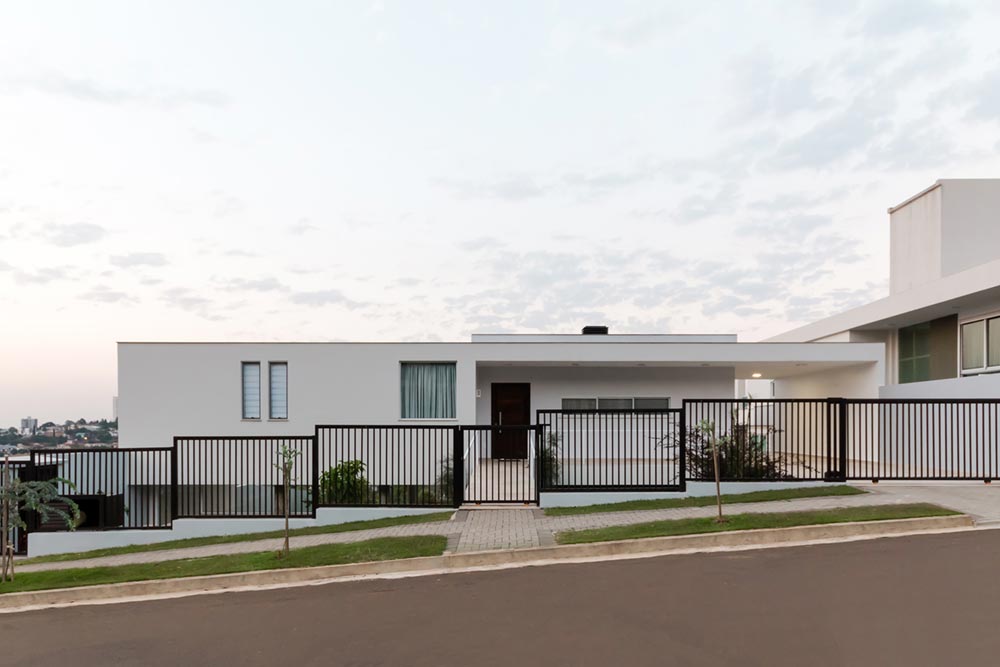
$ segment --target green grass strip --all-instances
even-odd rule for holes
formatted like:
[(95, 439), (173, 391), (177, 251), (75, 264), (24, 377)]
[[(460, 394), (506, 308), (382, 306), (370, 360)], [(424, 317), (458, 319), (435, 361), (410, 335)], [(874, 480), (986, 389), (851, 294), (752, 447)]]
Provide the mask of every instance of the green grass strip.
[[(180, 539), (149, 544), (114, 547), (81, 552), (58, 554), (18, 560), (17, 564), (30, 564), (52, 562), (59, 562), (135, 553), (252, 541), (283, 537), (283, 530), (274, 531)], [(426, 514), (403, 516), (322, 526), (316, 526), (289, 530), (290, 536), (297, 536), (349, 532), (394, 526), (448, 521), (452, 515), (451, 511)]]
[(867, 506), (781, 513), (739, 514), (728, 516), (726, 523), (716, 523), (714, 517), (679, 519), (593, 529), (560, 532), (555, 536), (558, 544), (574, 544), (667, 536), (697, 534), (850, 522), (871, 521), (954, 515), (960, 513), (927, 503)]
[[(573, 507), (554, 507), (543, 510), (547, 516), (564, 516), (611, 512), (708, 506), (716, 504), (716, 497), (711, 496), (641, 500)], [(773, 501), (830, 496), (845, 496), (862, 494), (867, 492), (851, 486), (838, 485), (836, 486), (816, 486), (778, 490), (766, 490), (737, 494), (722, 494), (724, 504)]]
[(292, 550), (287, 558), (280, 558), (276, 552), (237, 554), (109, 567), (78, 568), (39, 572), (17, 573), (14, 581), (0, 584), (0, 594), (61, 588), (230, 573), (390, 560), (416, 557), (442, 555), (448, 539), (443, 536), (412, 536), (379, 538), (360, 542), (321, 545)]

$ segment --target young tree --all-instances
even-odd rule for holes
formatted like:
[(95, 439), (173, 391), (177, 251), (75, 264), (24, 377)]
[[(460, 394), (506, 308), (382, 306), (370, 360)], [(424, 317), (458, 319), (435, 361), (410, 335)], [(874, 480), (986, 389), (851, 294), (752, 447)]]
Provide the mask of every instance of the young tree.
[(715, 520), (718, 523), (724, 523), (726, 520), (723, 515), (722, 507), (719, 460), (719, 440), (716, 436), (715, 429), (715, 422), (705, 419), (700, 421), (696, 428), (704, 438), (709, 446), (712, 452), (718, 514)]
[(282, 557), (287, 557), (290, 551), (289, 538), (290, 497), (290, 490), (293, 479), (292, 475), (296, 459), (299, 455), (299, 452), (290, 448), (286, 444), (282, 444), (278, 451), (279, 461), (275, 466), (281, 471), (283, 490), (284, 539)]
[(22, 508), (38, 513), (44, 522), (54, 515), (64, 520), (71, 531), (80, 517), (79, 507), (73, 501), (59, 495), (57, 486), (59, 482), (69, 483), (58, 478), (46, 481), (25, 481), (13, 476), (8, 455), (5, 455), (0, 486), (0, 582), (13, 581), (14, 575), (14, 548), (13, 537), (15, 528), (26, 529), (27, 527), (20, 514)]

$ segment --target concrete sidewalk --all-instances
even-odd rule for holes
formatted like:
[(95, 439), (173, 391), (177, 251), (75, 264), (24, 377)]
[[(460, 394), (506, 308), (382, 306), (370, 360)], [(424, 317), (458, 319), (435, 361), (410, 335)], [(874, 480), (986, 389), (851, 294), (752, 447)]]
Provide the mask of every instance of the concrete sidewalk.
[[(449, 538), (448, 551), (460, 553), (500, 549), (515, 549), (554, 545), (554, 534), (561, 531), (634, 524), (650, 521), (714, 516), (715, 506), (699, 507), (619, 512), (556, 517), (546, 517), (541, 510), (528, 508), (459, 510), (449, 521), (405, 525), (347, 532), (291, 537), (291, 546), (296, 549), (324, 544), (356, 542), (381, 537), (397, 537), (421, 535), (443, 535)], [(17, 568), (18, 573), (85, 567), (115, 566), (224, 555), (279, 550), (282, 544), (281, 538), (155, 551), (149, 551), (69, 561), (23, 565)], [(790, 500), (735, 504), (728, 506), (728, 513), (758, 513), (785, 512), (906, 503), (913, 500), (881, 494), (867, 494), (852, 496), (833, 496)]]
[(1000, 523), (1000, 483), (988, 485), (982, 482), (927, 482), (923, 483), (881, 482), (879, 484), (857, 483), (851, 485), (869, 492), (883, 502), (902, 503), (914, 503), (925, 502), (939, 505), (972, 516), (978, 525), (986, 525)]

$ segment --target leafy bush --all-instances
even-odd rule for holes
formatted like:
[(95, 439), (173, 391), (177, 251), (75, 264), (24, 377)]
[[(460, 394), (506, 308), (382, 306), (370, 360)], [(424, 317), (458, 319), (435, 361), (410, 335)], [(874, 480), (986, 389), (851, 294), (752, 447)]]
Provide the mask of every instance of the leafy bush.
[(539, 460), (541, 479), (541, 489), (550, 488), (559, 484), (561, 466), (558, 449), (559, 445), (560, 434), (556, 432), (549, 432), (546, 436), (544, 443), (541, 446), (539, 453)]
[[(795, 478), (784, 470), (782, 459), (768, 451), (768, 436), (776, 431), (773, 427), (767, 427), (764, 433), (751, 433), (748, 424), (733, 424), (730, 433), (717, 434), (719, 469), (719, 479), (724, 480), (744, 479), (749, 480), (788, 480)], [(687, 470), (689, 478), (695, 480), (714, 480), (711, 433), (699, 428), (692, 428), (687, 435)], [(713, 433), (715, 425), (710, 425)]]
[(365, 464), (359, 460), (348, 460), (330, 468), (321, 474), (319, 484), (320, 504), (331, 505), (341, 505), (362, 504), (367, 499), (369, 486), (368, 481), (364, 476)]

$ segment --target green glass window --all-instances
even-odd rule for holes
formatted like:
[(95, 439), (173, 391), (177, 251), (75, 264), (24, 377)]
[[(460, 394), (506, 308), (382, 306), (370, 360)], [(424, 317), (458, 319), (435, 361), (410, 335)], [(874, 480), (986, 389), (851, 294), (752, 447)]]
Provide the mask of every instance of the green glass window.
[(899, 351), (898, 355), (899, 383), (905, 383), (930, 380), (930, 323), (923, 323), (899, 329), (898, 334)]
[(986, 324), (985, 320), (979, 320), (962, 325), (961, 330), (962, 370), (969, 370), (980, 369), (986, 366), (985, 352)]

